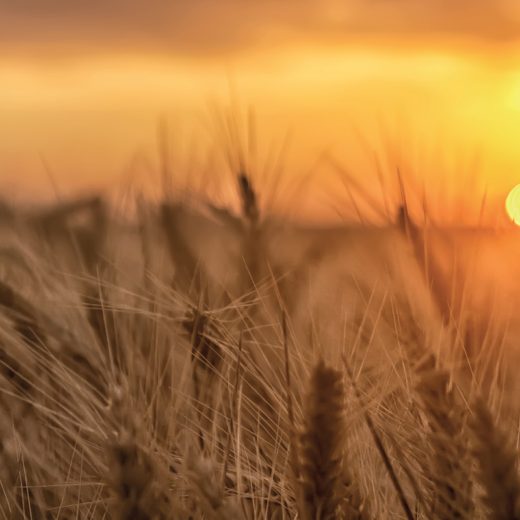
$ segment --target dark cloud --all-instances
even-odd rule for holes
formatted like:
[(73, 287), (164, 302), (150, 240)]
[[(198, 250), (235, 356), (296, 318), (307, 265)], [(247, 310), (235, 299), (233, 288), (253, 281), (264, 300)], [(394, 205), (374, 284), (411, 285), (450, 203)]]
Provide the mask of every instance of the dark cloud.
[(260, 39), (265, 28), (280, 25), (288, 27), (298, 22), (302, 10), (275, 7), (271, 9), (264, 3), (204, 0), (177, 1), (151, 0), (145, 2), (134, 0), (121, 0), (80, 2), (61, 0), (50, 0), (43, 2), (36, 0), (15, 0), (0, 3), (0, 41), (5, 52), (34, 48), (35, 52), (50, 50), (57, 53), (86, 50), (164, 50), (168, 52), (211, 54), (228, 51), (253, 44)]
[(519, 33), (519, 16), (512, 16), (513, 0), (424, 0), (420, 2), (408, 0), (324, 0), (317, 2), (306, 0), (263, 1), (244, 0), (109, 0), (0, 0), (0, 50), (3, 54), (58, 55), (98, 52), (149, 51), (202, 56), (228, 53), (257, 45), (275, 45), (284, 40), (296, 37), (323, 40), (342, 40), (383, 35), (402, 38), (426, 35), (442, 37), (447, 34), (502, 41), (514, 39)]

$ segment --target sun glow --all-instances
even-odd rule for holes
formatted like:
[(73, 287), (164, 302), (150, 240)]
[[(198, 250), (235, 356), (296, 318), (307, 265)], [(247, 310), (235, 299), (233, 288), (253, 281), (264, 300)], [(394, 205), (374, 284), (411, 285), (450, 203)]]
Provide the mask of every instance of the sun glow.
[(512, 189), (508, 196), (506, 200), (506, 208), (509, 215), (512, 220), (515, 224), (520, 225), (520, 185), (518, 185)]
[[(520, 47), (512, 49), (508, 59), (491, 47), (487, 56), (478, 47), (420, 42), (412, 48), (395, 41), (385, 45), (377, 40), (353, 42), (317, 42), (297, 39), (276, 47), (276, 52), (269, 46), (238, 51), (229, 60), (216, 56), (194, 56), (138, 51), (93, 53), (49, 61), (0, 56), (0, 190), (12, 189), (20, 193), (36, 187), (38, 196), (55, 196), (40, 162), (42, 155), (53, 170), (55, 180), (66, 193), (89, 186), (113, 186), (125, 170), (141, 176), (141, 158), (151, 165), (155, 162), (157, 120), (164, 115), (171, 127), (172, 156), (179, 162), (178, 171), (184, 171), (184, 162), (199, 161), (193, 171), (204, 169), (221, 145), (214, 114), (229, 103), (243, 115), (250, 104), (255, 115), (255, 159), (259, 172), (269, 168), (275, 153), (290, 133), (289, 153), (281, 155), (287, 176), (307, 171), (326, 150), (355, 174), (374, 171), (373, 157), (378, 154), (383, 162), (407, 164), (410, 171), (420, 171), (426, 182), (450, 184), (451, 169), (472, 162), (473, 149), (482, 147), (481, 183), (490, 186), (487, 209), (502, 220), (505, 189), (512, 187), (520, 156), (515, 137), (520, 131), (520, 78), (515, 69)], [(330, 168), (319, 161), (315, 178), (321, 189), (329, 190), (335, 181)], [(460, 196), (478, 215), (479, 207), (470, 202), (477, 199), (461, 189)], [(220, 166), (211, 166), (216, 173)]]

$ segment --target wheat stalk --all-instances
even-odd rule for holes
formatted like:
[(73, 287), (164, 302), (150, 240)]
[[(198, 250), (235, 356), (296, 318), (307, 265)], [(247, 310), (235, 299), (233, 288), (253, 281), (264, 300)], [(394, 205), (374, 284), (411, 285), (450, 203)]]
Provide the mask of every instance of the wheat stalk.
[(490, 410), (482, 398), (477, 398), (473, 408), (474, 416), (470, 422), (470, 426), (475, 439), (475, 445), (473, 453), (479, 465), (478, 478), (485, 491), (483, 502), (487, 510), (487, 519), (492, 520), (516, 520), (520, 518), (520, 479), (518, 473), (518, 452), (512, 445), (508, 435), (496, 425)]
[(299, 439), (299, 458), (300, 508), (301, 517), (306, 520), (329, 520), (335, 518), (342, 498), (336, 494), (342, 473), (343, 457), (343, 446), (345, 430), (345, 419), (344, 415), (345, 395), (342, 373), (326, 365), (321, 359), (313, 370), (304, 402), (303, 429)]

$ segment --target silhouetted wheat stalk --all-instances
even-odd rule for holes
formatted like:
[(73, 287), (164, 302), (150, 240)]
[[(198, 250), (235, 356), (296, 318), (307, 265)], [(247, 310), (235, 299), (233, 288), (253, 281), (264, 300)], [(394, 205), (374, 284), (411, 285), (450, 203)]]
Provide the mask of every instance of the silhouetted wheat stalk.
[(473, 452), (479, 466), (478, 478), (484, 489), (483, 501), (487, 511), (487, 519), (492, 520), (515, 520), (520, 518), (520, 480), (518, 472), (518, 452), (512, 444), (508, 436), (500, 427), (496, 425), (490, 410), (482, 398), (477, 398), (473, 408), (474, 416), (470, 422), (471, 429), (475, 440), (475, 446)]
[(345, 392), (342, 372), (326, 365), (321, 359), (313, 370), (304, 402), (302, 431), (298, 441), (298, 467), (297, 472), (300, 489), (298, 495), (301, 518), (308, 520), (330, 520), (340, 515), (347, 519), (361, 518), (364, 502), (360, 500), (353, 477), (353, 473), (348, 466), (346, 454), (347, 446), (347, 434), (345, 424)]

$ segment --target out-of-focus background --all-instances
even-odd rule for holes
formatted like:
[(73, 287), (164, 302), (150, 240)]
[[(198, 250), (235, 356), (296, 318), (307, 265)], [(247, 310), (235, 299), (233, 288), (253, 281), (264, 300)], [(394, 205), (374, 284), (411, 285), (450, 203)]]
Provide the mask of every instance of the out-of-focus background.
[[(42, 202), (86, 190), (116, 191), (130, 182), (147, 193), (161, 190), (158, 145), (162, 138), (169, 141), (168, 161), (173, 175), (211, 191), (228, 159), (222, 154), (227, 106), (238, 124), (234, 141), (240, 143), (259, 179), (262, 171), (307, 183), (280, 204), (297, 206), (295, 215), (312, 221), (353, 221), (357, 216), (342, 210), (351, 195), (362, 200), (361, 191), (384, 205), (384, 189), (393, 197), (397, 167), (409, 190), (410, 203), (421, 209), (426, 198), (431, 218), (447, 224), (474, 224), (478, 219), (492, 226), (507, 221), (503, 207), (508, 191), (520, 181), (520, 8), (514, 0), (449, 1), (445, 0), (351, 0), (242, 2), (237, 0), (133, 1), (0, 0), (0, 187), (3, 197), (12, 201)], [(350, 194), (337, 170), (340, 164), (361, 187)], [(283, 161), (283, 175), (276, 164)]]

